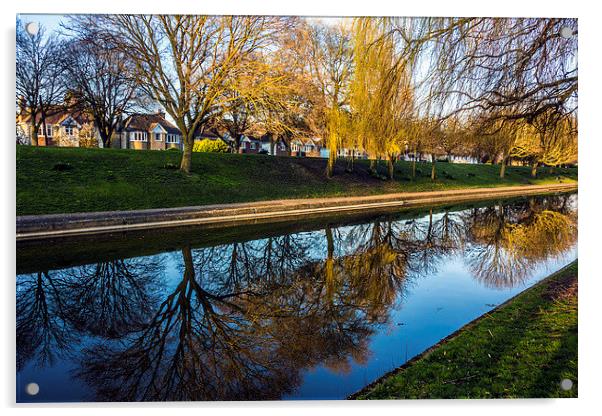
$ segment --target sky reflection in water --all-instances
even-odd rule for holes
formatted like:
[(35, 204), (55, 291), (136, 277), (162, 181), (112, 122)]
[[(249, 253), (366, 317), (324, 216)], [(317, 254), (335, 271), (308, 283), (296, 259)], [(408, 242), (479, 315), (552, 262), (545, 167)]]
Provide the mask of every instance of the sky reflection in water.
[[(178, 250), (136, 258), (135, 251), (123, 259), (114, 259), (58, 270), (52, 267), (17, 276), (17, 401), (101, 401), (327, 399), (343, 398), (419, 353), (434, 343), (577, 257), (577, 198), (575, 194), (524, 199), (459, 210), (427, 210), (418, 217), (377, 218), (352, 225), (333, 224), (311, 231), (298, 232), (198, 248), (183, 240)], [(35, 398), (25, 395), (25, 384), (34, 381), (40, 385), (40, 393)]]

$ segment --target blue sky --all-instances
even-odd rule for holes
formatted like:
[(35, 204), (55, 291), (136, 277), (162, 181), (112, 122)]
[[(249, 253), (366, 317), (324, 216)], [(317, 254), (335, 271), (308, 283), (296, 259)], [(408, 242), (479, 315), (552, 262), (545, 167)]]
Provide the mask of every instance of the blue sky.
[(24, 23), (35, 22), (39, 23), (42, 26), (49, 32), (53, 31), (58, 29), (62, 20), (64, 19), (64, 15), (54, 14), (18, 14), (17, 17), (21, 19)]

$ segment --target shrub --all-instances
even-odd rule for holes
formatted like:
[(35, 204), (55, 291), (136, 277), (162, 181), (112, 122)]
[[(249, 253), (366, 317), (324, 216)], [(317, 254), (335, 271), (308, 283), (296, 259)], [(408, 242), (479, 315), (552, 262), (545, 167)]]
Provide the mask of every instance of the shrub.
[(224, 153), (228, 153), (229, 149), (228, 145), (221, 140), (216, 140), (204, 139), (194, 143), (193, 152), (205, 152)]

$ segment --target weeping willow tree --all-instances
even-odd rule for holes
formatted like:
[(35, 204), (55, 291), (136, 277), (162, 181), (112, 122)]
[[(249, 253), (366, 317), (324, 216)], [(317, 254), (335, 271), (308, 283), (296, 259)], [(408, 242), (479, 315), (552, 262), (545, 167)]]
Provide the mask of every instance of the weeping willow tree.
[[(400, 39), (406, 56), (410, 52), (418, 55), (418, 71), (412, 72), (416, 92), (415, 107), (421, 119), (435, 119), (444, 125), (446, 120), (458, 116), (464, 121), (478, 119), (481, 124), (499, 125), (503, 121), (504, 129), (492, 134), (488, 132), (476, 141), (474, 150), (485, 151), (488, 160), (501, 160), (500, 176), (504, 177), (506, 164), (510, 157), (521, 157), (532, 162), (533, 176), (540, 164), (555, 165), (576, 162), (576, 120), (578, 79), (577, 48), (577, 36), (578, 28), (576, 19), (508, 18), (448, 18), (431, 17), (427, 18), (393, 18), (391, 26)], [(422, 138), (417, 137), (409, 145), (416, 152), (420, 146), (425, 151), (434, 144), (441, 147), (446, 139), (426, 135)], [(514, 146), (513, 141), (521, 142)]]
[(564, 115), (554, 110), (550, 110), (540, 115), (530, 123), (524, 123), (517, 132), (519, 136), (517, 139), (514, 154), (521, 158), (532, 159), (532, 165), (531, 176), (536, 177), (537, 169), (540, 165), (546, 165), (552, 167), (576, 162), (578, 153), (577, 136), (577, 117)]
[(360, 143), (372, 158), (385, 158), (387, 162), (388, 179), (393, 179), (395, 162), (409, 136), (412, 123), (413, 101), (413, 91), (411, 83), (410, 68), (412, 61), (402, 54), (390, 25), (390, 18), (355, 18), (353, 24), (354, 66), (354, 75), (350, 87), (350, 100), (353, 117), (353, 131), (361, 138)]

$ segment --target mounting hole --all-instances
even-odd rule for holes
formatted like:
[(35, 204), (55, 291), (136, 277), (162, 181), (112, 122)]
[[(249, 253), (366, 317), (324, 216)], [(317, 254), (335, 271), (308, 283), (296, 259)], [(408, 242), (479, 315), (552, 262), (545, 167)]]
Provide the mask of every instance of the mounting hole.
[(573, 31), (570, 27), (566, 26), (565, 26), (561, 28), (560, 32), (560, 36), (565, 39), (568, 39), (572, 37), (573, 35)]
[(33, 382), (28, 384), (27, 384), (25, 389), (27, 394), (31, 396), (34, 396), (38, 394), (40, 389), (38, 384)]
[(568, 379), (563, 379), (560, 384), (561, 389), (565, 391), (568, 391), (572, 389), (573, 385), (573, 384), (572, 380)]
[(27, 32), (29, 35), (33, 36), (37, 35), (37, 34), (39, 30), (39, 24), (36, 22), (30, 22), (26, 24), (25, 28)]

